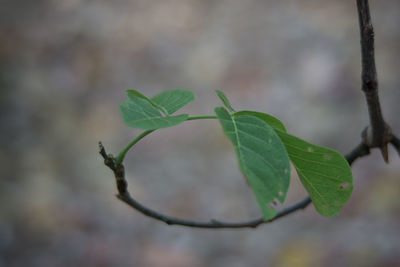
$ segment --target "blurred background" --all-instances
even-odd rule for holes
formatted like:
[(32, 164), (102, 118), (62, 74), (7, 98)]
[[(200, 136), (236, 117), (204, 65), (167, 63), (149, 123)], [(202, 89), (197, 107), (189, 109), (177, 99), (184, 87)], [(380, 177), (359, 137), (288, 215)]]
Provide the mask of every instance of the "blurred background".
[[(109, 153), (116, 154), (141, 131), (123, 125), (117, 106), (125, 99), (125, 90), (131, 88), (150, 96), (169, 89), (187, 89), (195, 91), (196, 99), (183, 110), (191, 115), (212, 114), (214, 106), (221, 105), (213, 90), (218, 89), (225, 92), (236, 109), (257, 110), (275, 115), (283, 121), (291, 133), (317, 144), (327, 146), (346, 154), (359, 142), (361, 130), (368, 124), (367, 108), (360, 87), (360, 55), (358, 23), (355, 1), (287, 0), (217, 0), (169, 0), (157, 1), (135, 0), (58, 0), (21, 1), (2, 0), (0, 7), (0, 143), (0, 266), (148, 266), (152, 267), (209, 266), (400, 266), (400, 201), (400, 160), (394, 149), (390, 148), (390, 165), (385, 165), (378, 151), (372, 151), (372, 156), (356, 161), (353, 166), (355, 182), (353, 195), (337, 217), (323, 218), (312, 207), (256, 229), (228, 230), (202, 230), (170, 226), (146, 217), (131, 209), (115, 197), (116, 189), (112, 173), (103, 163), (96, 143), (101, 140)], [(170, 215), (199, 220), (219, 219), (237, 221), (258, 217), (259, 213), (251, 192), (238, 170), (233, 150), (216, 121), (196, 121), (153, 133), (128, 152), (125, 162), (131, 193), (145, 205)], [(400, 24), (400, 0), (374, 0), (370, 2), (376, 35), (376, 51), (381, 100), (385, 118), (395, 133), (400, 134), (399, 100)], [(294, 173), (285, 206), (303, 198), (306, 194)]]

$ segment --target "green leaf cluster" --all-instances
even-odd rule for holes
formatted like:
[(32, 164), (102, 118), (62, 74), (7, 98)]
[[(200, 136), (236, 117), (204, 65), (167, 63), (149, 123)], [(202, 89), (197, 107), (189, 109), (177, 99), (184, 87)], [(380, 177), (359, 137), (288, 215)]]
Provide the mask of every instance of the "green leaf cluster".
[(266, 221), (276, 216), (276, 206), (285, 201), (290, 181), (290, 162), (292, 162), (300, 180), (310, 196), (317, 211), (324, 216), (335, 216), (350, 197), (353, 189), (353, 180), (350, 167), (345, 158), (336, 151), (320, 146), (315, 145), (289, 134), (281, 121), (273, 116), (260, 112), (243, 110), (236, 112), (223, 92), (215, 91), (225, 107), (215, 107), (215, 116), (197, 116), (191, 117), (187, 114), (171, 115), (195, 99), (192, 92), (185, 90), (173, 90), (164, 92), (153, 97), (149, 98), (134, 90), (126, 90), (129, 100), (121, 103), (120, 110), (124, 123), (129, 126), (150, 131), (175, 126), (187, 120), (207, 118), (215, 118), (219, 120), (224, 133), (233, 145), (237, 157), (240, 170), (245, 177), (254, 194), (261, 212)]

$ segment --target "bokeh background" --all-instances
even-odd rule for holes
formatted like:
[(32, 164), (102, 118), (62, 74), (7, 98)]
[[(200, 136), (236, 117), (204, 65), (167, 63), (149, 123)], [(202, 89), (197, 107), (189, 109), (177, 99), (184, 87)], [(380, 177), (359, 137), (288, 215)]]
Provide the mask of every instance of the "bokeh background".
[[(400, 238), (400, 159), (391, 147), (389, 165), (385, 165), (378, 151), (373, 151), (370, 157), (356, 161), (353, 168), (355, 181), (354, 193), (338, 217), (322, 218), (312, 207), (256, 229), (230, 230), (203, 230), (169, 226), (141, 215), (115, 198), (116, 190), (112, 174), (104, 165), (98, 153), (97, 142), (101, 139), (109, 152), (116, 154), (141, 131), (123, 126), (117, 105), (125, 99), (125, 89), (134, 88), (150, 97), (164, 90), (180, 88), (194, 90), (197, 99), (183, 110), (193, 115), (213, 113), (213, 106), (221, 105), (213, 89), (223, 90), (237, 109), (257, 110), (275, 115), (283, 121), (290, 132), (312, 142), (346, 153), (360, 141), (360, 132), (368, 124), (368, 116), (360, 85), (360, 50), (355, 1), (279, 0), (166, 0), (158, 1), (136, 0), (50, 0), (24, 1), (2, 0), (0, 4), (0, 128), (0, 184), (0, 266), (147, 266), (151, 267), (212, 266), (400, 266)], [(126, 157), (127, 178), (133, 195), (151, 208), (175, 216), (200, 220), (218, 219), (239, 221), (260, 216), (253, 197), (238, 169), (232, 147), (222, 134), (217, 121), (195, 121), (154, 133), (135, 146)], [(400, 134), (399, 100), (400, 24), (400, 0), (374, 0), (370, 2), (376, 34), (376, 50), (381, 99), (385, 117), (396, 133)], [(294, 173), (286, 206), (306, 195)]]

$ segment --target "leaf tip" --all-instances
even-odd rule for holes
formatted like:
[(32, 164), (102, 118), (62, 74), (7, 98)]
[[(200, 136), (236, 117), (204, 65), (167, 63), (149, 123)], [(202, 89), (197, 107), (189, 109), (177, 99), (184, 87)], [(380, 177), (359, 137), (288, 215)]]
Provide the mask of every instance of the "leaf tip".
[(136, 94), (139, 92), (133, 89), (126, 89), (125, 91), (128, 96), (131, 94), (137, 95)]
[(235, 112), (235, 111), (231, 105), (228, 99), (225, 94), (221, 91), (219, 90), (215, 90), (215, 92), (220, 99), (223, 103), (226, 108), (231, 112)]

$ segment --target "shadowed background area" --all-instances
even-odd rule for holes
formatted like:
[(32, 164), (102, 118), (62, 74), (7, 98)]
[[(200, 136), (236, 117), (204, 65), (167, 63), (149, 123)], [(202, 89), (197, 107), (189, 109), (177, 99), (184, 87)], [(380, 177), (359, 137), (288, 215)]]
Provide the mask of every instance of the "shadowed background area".
[[(221, 105), (213, 89), (224, 91), (236, 109), (258, 110), (279, 117), (291, 133), (317, 144), (333, 148), (344, 154), (359, 143), (361, 130), (368, 124), (367, 108), (360, 87), (360, 55), (358, 21), (355, 1), (278, 0), (203, 0), (166, 0), (162, 1), (124, 0), (6, 1), (0, 5), (0, 163), (0, 266), (134, 266), (167, 267), (194, 266), (399, 266), (400, 160), (394, 149), (390, 150), (390, 165), (385, 165), (378, 151), (373, 150), (370, 157), (358, 160), (353, 166), (355, 182), (353, 195), (338, 217), (324, 218), (317, 214), (313, 206), (255, 230), (203, 230), (169, 226), (143, 216), (115, 198), (116, 189), (112, 174), (98, 154), (97, 141), (102, 140), (108, 152), (116, 154), (141, 131), (123, 125), (117, 105), (125, 99), (125, 89), (133, 88), (150, 97), (164, 90), (181, 88), (195, 91), (196, 100), (183, 109), (191, 115), (212, 114), (214, 106)], [(232, 146), (223, 135), (217, 121), (190, 121), (176, 127), (159, 131), (148, 136), (130, 151), (125, 160), (130, 191), (141, 203), (170, 215), (200, 220), (216, 219), (238, 221), (258, 217), (259, 213), (251, 192), (238, 169)], [(370, 3), (376, 38), (376, 55), (381, 101), (385, 118), (395, 133), (400, 133), (399, 101), (400, 23), (400, 2), (396, 0), (374, 1)], [(306, 194), (294, 172), (286, 205), (303, 198)]]

